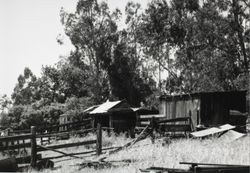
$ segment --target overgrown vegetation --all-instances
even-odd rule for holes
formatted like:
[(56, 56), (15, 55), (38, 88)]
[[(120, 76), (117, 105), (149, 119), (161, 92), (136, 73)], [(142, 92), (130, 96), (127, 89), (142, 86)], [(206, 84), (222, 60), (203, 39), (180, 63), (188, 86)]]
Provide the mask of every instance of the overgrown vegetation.
[[(26, 128), (37, 123), (42, 124), (57, 124), (59, 115), (65, 113), (78, 117), (83, 109), (91, 105), (99, 104), (108, 99), (125, 99), (133, 106), (140, 106), (141, 104), (152, 107), (157, 105), (156, 96), (161, 94), (184, 93), (203, 91), (220, 91), (249, 89), (250, 28), (249, 23), (249, 2), (245, 0), (216, 0), (212, 1), (184, 0), (152, 0), (145, 9), (141, 9), (140, 4), (129, 2), (125, 9), (126, 22), (123, 29), (118, 27), (118, 22), (122, 16), (121, 10), (117, 9), (112, 12), (106, 3), (93, 0), (78, 0), (75, 13), (68, 13), (62, 9), (60, 15), (65, 31), (75, 48), (68, 57), (61, 58), (57, 64), (42, 67), (41, 77), (35, 76), (29, 68), (25, 68), (23, 73), (18, 77), (18, 81), (12, 94), (12, 104), (3, 96), (1, 100), (1, 109), (10, 109), (1, 113), (1, 125), (6, 127), (10, 124), (15, 128)], [(58, 40), (59, 44), (63, 44), (63, 40)]]
[[(134, 173), (139, 172), (139, 168), (145, 168), (153, 166), (175, 168), (188, 168), (188, 166), (179, 164), (180, 161), (220, 164), (229, 164), (250, 165), (250, 157), (249, 152), (250, 143), (249, 136), (230, 143), (214, 138), (204, 140), (184, 139), (172, 140), (171, 143), (167, 144), (162, 140), (156, 140), (154, 145), (151, 143), (150, 138), (139, 142), (132, 147), (117, 153), (108, 157), (107, 161), (116, 161), (110, 167), (98, 168), (90, 168), (78, 169), (82, 166), (78, 166), (85, 161), (81, 159), (61, 159), (55, 161), (56, 166), (63, 166), (59, 169), (50, 172), (89, 172), (93, 173), (98, 172), (102, 173), (111, 172), (125, 173), (129, 172)], [(104, 143), (109, 143), (109, 146), (118, 146), (123, 145), (130, 140), (122, 136), (110, 136), (104, 135)], [(64, 152), (84, 151), (87, 149), (83, 147), (79, 147), (74, 150), (73, 148)], [(96, 156), (89, 156), (85, 158), (88, 160), (95, 159)], [(50, 170), (45, 170), (42, 172), (47, 172)]]

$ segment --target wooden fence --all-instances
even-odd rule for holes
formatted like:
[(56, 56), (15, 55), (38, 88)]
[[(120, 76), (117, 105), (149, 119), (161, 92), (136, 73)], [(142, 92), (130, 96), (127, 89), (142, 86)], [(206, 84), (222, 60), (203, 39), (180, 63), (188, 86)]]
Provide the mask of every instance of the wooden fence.
[[(38, 133), (42, 134), (46, 132), (49, 133), (68, 132), (69, 131), (82, 129), (91, 128), (92, 128), (93, 124), (92, 123), (92, 119), (90, 118), (86, 119), (84, 119), (80, 121), (76, 122), (66, 123), (58, 125), (46, 126), (37, 126), (36, 129), (37, 133)], [(15, 135), (27, 133), (31, 133), (30, 129), (24, 129), (20, 130), (13, 130), (8, 132), (9, 135)]]
[[(48, 150), (58, 152), (65, 155), (66, 156), (74, 156), (74, 153), (69, 154), (55, 150), (58, 149), (72, 147), (86, 145), (91, 145), (96, 144), (96, 154), (99, 155), (102, 153), (102, 128), (100, 124), (98, 124), (97, 129), (83, 129), (68, 132), (64, 132), (45, 134), (41, 134), (37, 133), (37, 128), (33, 125), (30, 130), (31, 133), (14, 136), (0, 137), (0, 152), (2, 152), (8, 150), (19, 150), (22, 148), (27, 149), (25, 148), (30, 148), (31, 153), (29, 157), (25, 157), (25, 160), (30, 162), (31, 167), (36, 167), (37, 160), (41, 159), (41, 155), (37, 153)], [(47, 147), (41, 146), (43, 145), (38, 145), (37, 139), (40, 138), (46, 137), (50, 137), (62, 135), (79, 134), (90, 132), (90, 131), (95, 132), (96, 132), (96, 138), (95, 140), (91, 140), (78, 142), (63, 144), (58, 145), (54, 145)], [(18, 161), (16, 162), (20, 162), (24, 160), (20, 158), (16, 160)], [(71, 125), (73, 124), (72, 122)]]
[(181, 117), (172, 119), (168, 119), (162, 115), (141, 115), (137, 121), (136, 131), (139, 132), (149, 125), (153, 127), (157, 132), (161, 133), (176, 132), (185, 132), (183, 133), (191, 132), (192, 130), (192, 125), (191, 118), (189, 117)]

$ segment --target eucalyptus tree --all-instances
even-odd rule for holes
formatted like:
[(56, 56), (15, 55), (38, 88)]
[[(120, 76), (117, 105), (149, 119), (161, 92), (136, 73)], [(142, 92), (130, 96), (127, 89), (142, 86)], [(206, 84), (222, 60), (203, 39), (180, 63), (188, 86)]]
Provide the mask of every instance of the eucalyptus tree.
[[(140, 27), (141, 35), (140, 43), (150, 50), (147, 54), (157, 53), (153, 57), (161, 63), (167, 63), (168, 61), (160, 58), (161, 52), (166, 49), (161, 55), (167, 55), (167, 50), (176, 50), (171, 68), (165, 68), (171, 75), (168, 79), (170, 85), (167, 85), (167, 89), (173, 84), (179, 85), (180, 90), (176, 91), (178, 92), (210, 91), (219, 90), (223, 90), (242, 89), (247, 87), (247, 82), (249, 67), (248, 68), (249, 58), (249, 48), (245, 47), (249, 44), (249, 24), (244, 25), (249, 19), (249, 12), (247, 10), (250, 4), (245, 1), (224, 0), (222, 1), (207, 1), (173, 0), (169, 2), (162, 0), (158, 0), (151, 3), (144, 14), (143, 21)], [(160, 50), (154, 51), (157, 47)], [(166, 46), (165, 49), (161, 46)]]
[(107, 98), (108, 93), (106, 88), (108, 88), (107, 74), (104, 69), (110, 62), (112, 54), (112, 49), (118, 38), (117, 35), (117, 26), (116, 22), (119, 18), (120, 14), (120, 10), (115, 10), (114, 12), (110, 12), (108, 6), (105, 2), (98, 4), (96, 0), (79, 0), (77, 4), (76, 11), (75, 13), (68, 13), (63, 10), (61, 12), (61, 21), (65, 28), (65, 33), (70, 39), (72, 43), (75, 47), (77, 52), (80, 52), (83, 61), (90, 66), (90, 74), (93, 78), (92, 83), (92, 93), (94, 93), (96, 103), (98, 103), (102, 101)]

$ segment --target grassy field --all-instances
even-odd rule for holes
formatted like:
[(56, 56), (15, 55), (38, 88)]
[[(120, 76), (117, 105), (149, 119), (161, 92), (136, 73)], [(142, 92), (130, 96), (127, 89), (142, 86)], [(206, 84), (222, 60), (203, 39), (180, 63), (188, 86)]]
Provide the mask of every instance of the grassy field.
[[(95, 168), (81, 168), (80, 164), (87, 160), (93, 160), (97, 159), (96, 156), (88, 156), (85, 160), (81, 159), (63, 158), (55, 160), (54, 159), (55, 165), (58, 169), (52, 171), (46, 170), (40, 172), (69, 172), (108, 173), (108, 172), (125, 173), (129, 172), (134, 173), (140, 172), (138, 168), (146, 168), (152, 166), (156, 166), (174, 168), (187, 168), (187, 165), (181, 165), (178, 163), (182, 161), (191, 162), (216, 163), (225, 164), (235, 164), (250, 165), (250, 136), (247, 136), (236, 141), (229, 143), (215, 138), (203, 140), (186, 139), (172, 140), (170, 144), (166, 144), (161, 140), (156, 140), (155, 144), (152, 144), (150, 140), (146, 139), (137, 143), (132, 147), (110, 156), (106, 160), (111, 162), (112, 164), (107, 167)], [(104, 134), (103, 140), (104, 146), (120, 146), (131, 140), (127, 138), (123, 135), (119, 136), (112, 135), (111, 138)], [(68, 152), (76, 152), (89, 150), (91, 148), (85, 147), (77, 147), (73, 148), (69, 148), (61, 151)], [(83, 139), (82, 138), (73, 138), (69, 140), (79, 141)], [(91, 135), (86, 138), (95, 138)], [(30, 170), (32, 173), (34, 170)], [(50, 154), (54, 154), (49, 152)]]

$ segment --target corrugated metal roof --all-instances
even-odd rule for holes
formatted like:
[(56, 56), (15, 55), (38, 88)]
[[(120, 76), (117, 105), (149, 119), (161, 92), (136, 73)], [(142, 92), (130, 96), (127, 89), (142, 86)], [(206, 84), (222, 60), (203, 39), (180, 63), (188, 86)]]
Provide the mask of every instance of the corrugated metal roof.
[(109, 109), (113, 108), (114, 107), (120, 103), (122, 102), (120, 101), (108, 101), (104, 103), (99, 106), (89, 113), (92, 114), (96, 114), (107, 113)]
[(235, 128), (236, 127), (229, 124), (226, 124), (218, 127), (214, 127), (207, 129), (191, 133), (192, 136), (195, 137), (203, 137), (218, 133), (225, 131), (230, 130)]

